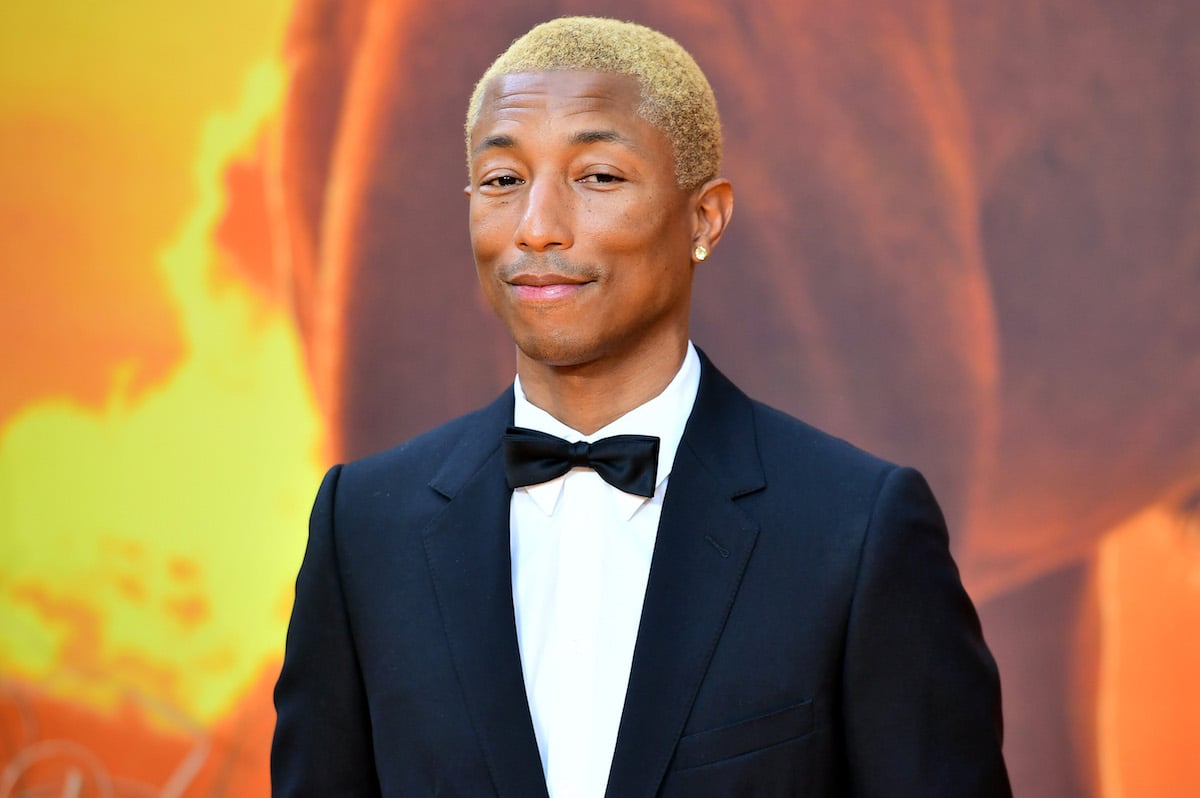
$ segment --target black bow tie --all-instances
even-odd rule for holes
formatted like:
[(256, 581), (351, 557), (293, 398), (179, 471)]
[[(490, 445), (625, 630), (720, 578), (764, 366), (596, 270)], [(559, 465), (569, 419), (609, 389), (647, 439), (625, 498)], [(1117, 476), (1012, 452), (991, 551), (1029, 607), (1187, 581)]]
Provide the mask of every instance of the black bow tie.
[(618, 435), (588, 443), (581, 441), (572, 443), (548, 434), (525, 428), (509, 427), (503, 438), (506, 474), (509, 487), (515, 488), (547, 482), (564, 474), (574, 467), (590, 467), (605, 481), (625, 492), (645, 497), (653, 497), (656, 484), (659, 438), (639, 435)]

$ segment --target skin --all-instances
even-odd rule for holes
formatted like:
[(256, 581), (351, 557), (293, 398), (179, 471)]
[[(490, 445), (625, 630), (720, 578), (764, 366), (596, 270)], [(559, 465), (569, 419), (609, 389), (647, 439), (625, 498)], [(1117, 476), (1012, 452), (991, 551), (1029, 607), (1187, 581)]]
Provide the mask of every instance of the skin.
[(470, 234), (479, 280), (486, 298), (516, 342), (518, 374), (529, 400), (576, 430), (589, 434), (660, 393), (675, 375), (686, 353), (695, 246), (714, 250), (732, 214), (733, 194), (729, 181), (717, 177), (690, 191), (677, 187), (672, 146), (665, 133), (637, 114), (641, 93), (635, 78), (617, 74), (577, 71), (556, 71), (499, 76), (491, 82), (471, 137), (470, 184)]

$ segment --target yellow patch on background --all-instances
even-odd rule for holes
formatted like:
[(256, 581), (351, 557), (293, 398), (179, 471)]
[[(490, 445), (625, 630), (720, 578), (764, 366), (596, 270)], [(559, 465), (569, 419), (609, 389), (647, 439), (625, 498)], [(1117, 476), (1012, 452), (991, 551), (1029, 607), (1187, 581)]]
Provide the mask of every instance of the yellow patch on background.
[[(317, 449), (321, 432), (293, 323), (280, 308), (267, 307), (236, 280), (222, 279), (213, 232), (226, 203), (222, 180), (231, 161), (251, 149), (281, 104), (285, 73), (277, 58), (289, 4), (219, 2), (186, 7), (155, 2), (104, 4), (82, 2), (9, 6), (2, 17), (22, 27), (0, 26), (0, 83), (8, 92), (0, 121), (30, 118), (46, 88), (75, 94), (73, 99), (45, 101), (81, 117), (91, 105), (96, 131), (85, 136), (100, 156), (127, 157), (138, 148), (172, 168), (136, 179), (160, 181), (165, 204), (189, 198), (170, 235), (147, 251), (129, 247), (127, 256), (153, 258), (165, 279), (184, 353), (162, 381), (133, 391), (136, 359), (115, 371), (104, 406), (93, 408), (69, 396), (38, 399), (19, 410), (0, 431), (0, 674), (34, 682), (53, 694), (103, 710), (131, 698), (158, 716), (207, 723), (227, 712), (268, 663), (281, 656), (286, 619), (279, 616), (302, 554), (308, 509), (321, 472)], [(138, 239), (138, 207), (155, 219), (154, 186), (81, 186), (109, 225), (129, 225), (128, 242)], [(143, 141), (128, 139), (137, 118), (144, 119)], [(86, 359), (89, 340), (80, 337), (77, 352)], [(35, 276), (36, 263), (18, 263)]]

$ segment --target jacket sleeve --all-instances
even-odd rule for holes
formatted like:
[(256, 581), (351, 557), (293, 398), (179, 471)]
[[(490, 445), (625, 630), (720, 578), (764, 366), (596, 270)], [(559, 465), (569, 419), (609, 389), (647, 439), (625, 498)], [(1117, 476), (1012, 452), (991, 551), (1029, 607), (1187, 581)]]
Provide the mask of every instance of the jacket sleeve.
[(1001, 751), (1002, 733), (999, 678), (995, 663), (984, 642), (977, 614), (962, 586), (948, 547), (948, 537), (943, 517), (924, 479), (912, 469), (894, 469), (885, 476), (864, 540), (848, 627), (843, 678), (843, 721), (850, 782), (853, 796), (952, 796), (956, 798), (1009, 798), (1011, 792)]
[(274, 693), (277, 719), (271, 754), (272, 795), (276, 798), (314, 796), (323, 798), (376, 796), (380, 794), (374, 759), (369, 713), (339, 569), (336, 541), (334, 506), (341, 466), (331, 468), (319, 489), (310, 520), (308, 547), (297, 579), (295, 601), (287, 635), (284, 663)]

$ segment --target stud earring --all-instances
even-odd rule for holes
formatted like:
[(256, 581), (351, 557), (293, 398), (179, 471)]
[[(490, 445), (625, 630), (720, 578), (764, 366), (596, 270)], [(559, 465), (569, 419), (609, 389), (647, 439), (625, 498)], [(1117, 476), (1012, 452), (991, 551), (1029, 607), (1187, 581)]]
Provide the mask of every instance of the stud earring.
[(708, 249), (702, 244), (697, 244), (693, 251), (693, 256), (696, 261), (704, 261), (708, 256)]

